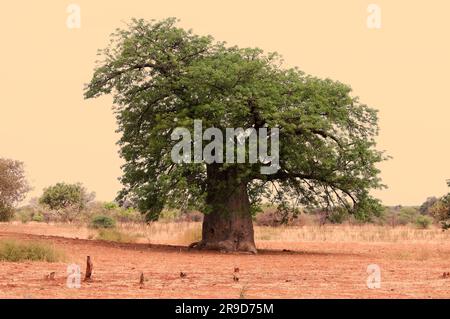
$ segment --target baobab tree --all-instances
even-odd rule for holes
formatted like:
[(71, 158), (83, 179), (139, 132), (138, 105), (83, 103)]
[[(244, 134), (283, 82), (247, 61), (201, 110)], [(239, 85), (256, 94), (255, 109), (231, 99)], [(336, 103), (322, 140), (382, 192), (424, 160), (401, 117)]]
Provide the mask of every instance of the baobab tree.
[[(201, 209), (205, 214), (201, 241), (197, 244), (198, 248), (256, 252), (252, 221), (252, 215), (265, 197), (278, 203), (279, 210), (285, 213), (302, 205), (331, 208), (336, 206), (343, 207), (360, 217), (379, 210), (379, 203), (369, 195), (370, 189), (383, 187), (378, 176), (377, 163), (385, 159), (383, 153), (375, 149), (375, 138), (378, 132), (376, 111), (352, 96), (350, 87), (339, 82), (310, 76), (295, 68), (283, 68), (280, 56), (275, 53), (266, 54), (260, 49), (231, 47), (208, 36), (199, 36), (176, 26), (176, 19), (171, 18), (161, 21), (132, 20), (130, 24), (112, 34), (110, 46), (98, 52), (101, 58), (85, 91), (85, 99), (111, 93), (114, 98), (114, 108), (121, 137), (119, 141), (121, 155), (125, 161), (121, 181), (124, 186), (117, 200), (134, 202), (149, 220), (156, 219), (165, 206)], [(196, 161), (173, 162), (171, 152), (176, 142), (170, 137), (177, 127), (192, 128), (195, 120), (201, 120), (204, 128), (216, 128), (225, 135), (226, 128), (275, 128), (279, 130), (279, 159), (275, 173), (263, 174), (261, 168), (267, 166), (266, 162), (227, 163)], [(240, 136), (234, 136), (233, 141), (238, 145)], [(249, 146), (244, 156), (249, 157)]]

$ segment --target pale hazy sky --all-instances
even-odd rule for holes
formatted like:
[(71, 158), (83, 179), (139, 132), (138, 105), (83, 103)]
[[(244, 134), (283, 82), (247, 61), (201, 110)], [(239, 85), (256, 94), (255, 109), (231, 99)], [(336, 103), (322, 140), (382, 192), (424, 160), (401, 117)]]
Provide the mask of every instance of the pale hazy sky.
[[(287, 66), (296, 66), (308, 73), (341, 81), (351, 85), (361, 101), (379, 110), (381, 132), (379, 138), (379, 147), (395, 157), (380, 166), (383, 180), (390, 188), (374, 194), (388, 204), (420, 204), (428, 195), (441, 195), (447, 192), (445, 180), (450, 177), (450, 139), (448, 125), (450, 117), (449, 93), (450, 55), (450, 0), (391, 1), (383, 0), (256, 1), (168, 0), (134, 1), (10, 1), (3, 3), (0, 15), (0, 32), (2, 47), (0, 53), (1, 87), (0, 121), (0, 157), (14, 158), (25, 162), (28, 176), (34, 189), (30, 196), (38, 196), (44, 187), (59, 181), (82, 182), (102, 200), (112, 200), (120, 187), (119, 181), (121, 160), (117, 155), (115, 119), (111, 110), (112, 97), (83, 101), (83, 85), (90, 80), (97, 51), (107, 43), (109, 34), (131, 18), (160, 19), (172, 16), (182, 19), (180, 25), (200, 34), (211, 34), (217, 39), (241, 46), (259, 47), (267, 51), (277, 51), (283, 55)], [(81, 29), (70, 29), (66, 27), (67, 7), (72, 2), (81, 7)], [(369, 29), (366, 23), (369, 3), (378, 4), (381, 9), (381, 29)]]

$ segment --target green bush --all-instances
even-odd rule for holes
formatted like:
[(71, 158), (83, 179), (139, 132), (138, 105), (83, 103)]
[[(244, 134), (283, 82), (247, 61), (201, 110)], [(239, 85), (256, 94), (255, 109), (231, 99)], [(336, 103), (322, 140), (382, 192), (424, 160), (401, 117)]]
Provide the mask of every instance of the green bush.
[(415, 223), (418, 228), (425, 229), (429, 228), (429, 227), (432, 223), (433, 219), (428, 216), (421, 215), (416, 218)]
[(15, 215), (15, 220), (21, 221), (23, 223), (27, 223), (31, 221), (38, 222), (47, 222), (49, 218), (48, 214), (41, 207), (29, 205), (28, 206), (24, 206), (17, 209), (16, 208)]
[(39, 222), (44, 222), (44, 216), (42, 214), (38, 213), (36, 214), (34, 214), (32, 218), (32, 221)]
[(64, 259), (64, 255), (60, 252), (48, 245), (43, 243), (30, 242), (21, 242), (10, 240), (2, 240), (0, 243), (0, 261), (18, 262), (27, 260), (34, 261), (39, 261), (56, 262)]
[(100, 216), (95, 216), (91, 221), (91, 227), (98, 229), (99, 228), (114, 228), (116, 223), (114, 219), (108, 216), (102, 215), (98, 215)]

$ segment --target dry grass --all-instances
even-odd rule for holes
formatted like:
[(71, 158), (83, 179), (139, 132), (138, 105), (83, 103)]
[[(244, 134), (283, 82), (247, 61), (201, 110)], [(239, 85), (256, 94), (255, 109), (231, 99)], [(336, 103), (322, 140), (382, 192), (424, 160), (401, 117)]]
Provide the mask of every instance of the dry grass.
[[(400, 226), (396, 227), (372, 225), (351, 225), (297, 226), (275, 227), (255, 226), (255, 241), (292, 242), (418, 242), (441, 241), (446, 242), (450, 241), (450, 231), (443, 232), (440, 228), (434, 227), (427, 229), (418, 229), (412, 226)], [(145, 238), (149, 243), (163, 243), (187, 245), (201, 239), (201, 223), (197, 222), (165, 223), (159, 222), (155, 222), (149, 225), (136, 224), (132, 225), (129, 224), (120, 226), (122, 231), (138, 235)]]
[(14, 262), (31, 261), (38, 261), (55, 262), (59, 261), (64, 260), (64, 254), (56, 249), (49, 245), (44, 243), (34, 242), (27, 242), (12, 240), (2, 240), (0, 243), (0, 261)]
[[(443, 231), (435, 225), (428, 229), (421, 229), (411, 226), (398, 226), (358, 225), (342, 224), (344, 225), (327, 225), (321, 226), (313, 225), (277, 227), (255, 226), (255, 238), (257, 242), (378, 242), (382, 243), (387, 242), (395, 243), (408, 242), (450, 242), (450, 231)], [(170, 244), (187, 245), (200, 239), (201, 233), (201, 222), (154, 222), (150, 224), (140, 223), (118, 223), (115, 230), (121, 234), (119, 241), (123, 240), (132, 242), (162, 244)], [(63, 224), (48, 224), (32, 222), (26, 225), (18, 223), (17, 225), (11, 224), (7, 226), (9, 230), (15, 229), (19, 232), (24, 232), (32, 234), (37, 234), (61, 236), (73, 238), (95, 239), (99, 233), (84, 226)], [(102, 239), (108, 240), (108, 232)]]
[(273, 227), (255, 227), (255, 239), (261, 241), (305, 242), (417, 242), (440, 241), (448, 242), (450, 239), (450, 232), (444, 232), (440, 229), (436, 227), (428, 229), (418, 229), (411, 226), (401, 226), (395, 227), (371, 225), (326, 225), (322, 226), (282, 227), (275, 228)]
[(110, 241), (122, 243), (133, 243), (137, 241), (137, 237), (139, 237), (135, 234), (132, 234), (126, 233), (113, 229), (100, 229), (96, 238), (96, 239), (108, 241)]
[(198, 225), (195, 226), (187, 229), (183, 232), (183, 233), (179, 235), (178, 240), (180, 244), (188, 245), (195, 242), (199, 242), (201, 240), (202, 236), (202, 231), (201, 227), (197, 227)]
[(118, 224), (116, 228), (122, 232), (134, 235), (141, 238), (141, 241), (158, 244), (160, 243), (171, 244), (189, 245), (191, 243), (201, 239), (201, 222), (154, 222), (149, 224), (141, 223), (124, 223)]

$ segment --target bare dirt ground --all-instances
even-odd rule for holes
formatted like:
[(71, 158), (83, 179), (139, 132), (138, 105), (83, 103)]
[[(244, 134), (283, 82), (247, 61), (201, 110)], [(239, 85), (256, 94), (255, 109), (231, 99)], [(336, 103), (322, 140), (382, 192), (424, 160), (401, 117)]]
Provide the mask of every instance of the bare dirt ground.
[[(186, 247), (140, 243), (127, 244), (75, 238), (63, 232), (57, 236), (55, 228), (46, 235), (31, 234), (26, 227), (2, 224), (0, 228), (0, 239), (15, 239), (46, 242), (65, 252), (67, 260), (57, 263), (35, 262), (10, 263), (0, 261), (0, 298), (241, 298), (450, 298), (450, 278), (443, 278), (443, 272), (450, 272), (450, 242), (403, 242), (391, 243), (369, 242), (354, 243), (350, 242), (282, 242), (258, 241), (259, 255), (190, 251)], [(93, 282), (81, 282), (81, 289), (71, 289), (66, 286), (67, 266), (71, 263), (79, 264), (84, 272), (85, 262), (88, 255), (92, 257), (94, 263)], [(380, 289), (368, 289), (366, 285), (368, 264), (380, 265), (382, 281)], [(145, 276), (145, 284), (141, 289), (139, 282), (141, 271)], [(232, 280), (235, 267), (239, 268), (238, 281)], [(55, 280), (49, 280), (44, 277), (51, 272), (56, 272)], [(186, 277), (180, 279), (180, 272), (186, 273)]]

